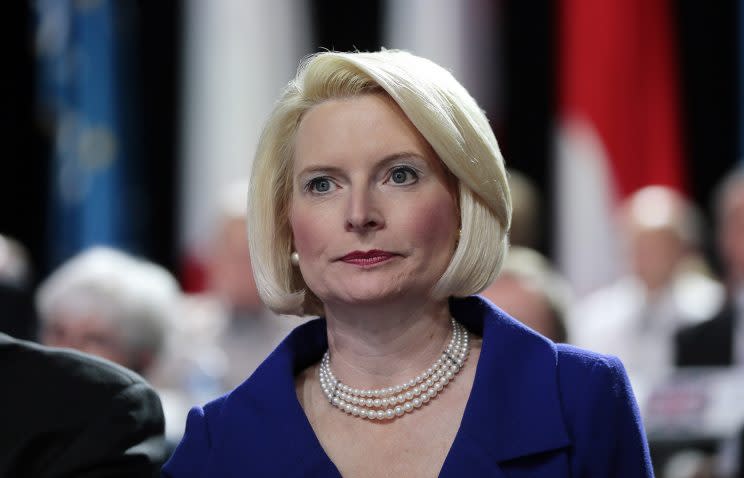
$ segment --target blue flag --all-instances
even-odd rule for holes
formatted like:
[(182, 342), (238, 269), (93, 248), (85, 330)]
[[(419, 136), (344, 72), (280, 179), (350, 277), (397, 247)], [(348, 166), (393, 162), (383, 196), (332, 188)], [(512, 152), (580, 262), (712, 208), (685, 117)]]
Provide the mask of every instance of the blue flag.
[(131, 149), (133, 142), (132, 131), (127, 122), (134, 104), (132, 83), (127, 81), (130, 71), (129, 52), (134, 33), (122, 20), (122, 3), (111, 0), (85, 1), (61, 0), (38, 0), (36, 4), (37, 11), (38, 99), (43, 119), (52, 136), (51, 201), (48, 229), (49, 259), (51, 266), (55, 266), (77, 252), (94, 244), (102, 244), (134, 251), (141, 245), (133, 233), (132, 187), (137, 183), (137, 171)]

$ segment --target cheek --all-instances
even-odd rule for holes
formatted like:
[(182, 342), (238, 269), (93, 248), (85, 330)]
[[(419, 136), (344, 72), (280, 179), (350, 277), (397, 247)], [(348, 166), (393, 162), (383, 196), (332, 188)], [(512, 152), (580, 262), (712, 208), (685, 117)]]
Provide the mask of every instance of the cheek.
[(325, 241), (323, 235), (323, 227), (324, 221), (318, 221), (316, 217), (308, 214), (304, 214), (300, 211), (293, 211), (290, 221), (293, 237), (295, 250), (301, 255), (307, 255), (318, 250)]
[(453, 202), (450, 197), (446, 196), (433, 201), (417, 201), (407, 219), (408, 230), (416, 237), (422, 241), (440, 247), (447, 251), (452, 252), (445, 246), (450, 245), (454, 246), (459, 220), (456, 216), (456, 210)]

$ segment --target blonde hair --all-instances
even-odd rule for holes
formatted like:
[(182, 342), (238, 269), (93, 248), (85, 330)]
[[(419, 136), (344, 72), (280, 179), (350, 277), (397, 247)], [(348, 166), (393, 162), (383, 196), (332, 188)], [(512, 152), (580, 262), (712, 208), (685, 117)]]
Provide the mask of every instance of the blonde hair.
[(448, 170), (458, 179), (461, 236), (449, 265), (432, 291), (432, 297), (466, 296), (479, 292), (491, 283), (498, 273), (508, 246), (507, 233), (510, 226), (512, 205), (503, 160), (497, 141), (484, 114), (475, 101), (450, 73), (432, 62), (403, 51), (384, 50), (371, 53), (350, 53), (324, 52), (309, 57), (301, 64), (295, 79), (288, 84), (269, 119), (260, 139), (254, 160), (249, 196), (248, 235), (256, 282), (262, 301), (275, 312), (301, 315), (323, 313), (323, 304), (307, 287), (298, 268), (291, 265), (292, 235), (288, 213), (292, 190), (292, 162), (295, 133), (304, 114), (314, 106), (328, 100), (377, 93), (385, 94), (394, 100), (434, 150)]

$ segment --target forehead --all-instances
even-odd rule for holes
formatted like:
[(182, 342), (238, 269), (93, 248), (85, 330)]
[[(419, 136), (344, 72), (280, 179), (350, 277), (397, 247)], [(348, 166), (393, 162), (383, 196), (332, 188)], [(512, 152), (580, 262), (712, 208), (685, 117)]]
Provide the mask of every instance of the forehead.
[(348, 98), (328, 100), (310, 109), (304, 116), (299, 126), (295, 140), (295, 156), (296, 166), (320, 160), (324, 161), (345, 160), (351, 157), (375, 157), (398, 153), (404, 151), (417, 153), (423, 156), (436, 156), (428, 143), (394, 101), (385, 94), (366, 94)]
[(53, 313), (49, 318), (48, 324), (60, 328), (64, 329), (69, 332), (73, 332), (86, 333), (91, 331), (108, 332), (112, 332), (117, 329), (116, 325), (113, 321), (105, 319), (100, 312), (93, 310), (79, 310), (67, 308), (63, 308)]

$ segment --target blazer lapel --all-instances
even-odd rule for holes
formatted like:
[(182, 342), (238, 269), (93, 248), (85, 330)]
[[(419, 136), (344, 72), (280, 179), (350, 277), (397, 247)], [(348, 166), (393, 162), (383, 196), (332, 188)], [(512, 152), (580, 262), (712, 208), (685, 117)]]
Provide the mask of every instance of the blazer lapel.
[(478, 297), (451, 300), (452, 315), (474, 332), (483, 336), (483, 344), (473, 387), (458, 433), (443, 467), (441, 476), (457, 476), (456, 470), (491, 462), (494, 476), (498, 476), (499, 463), (570, 446), (571, 442), (563, 420), (557, 378), (557, 352), (554, 344), (530, 330), (488, 302)]

